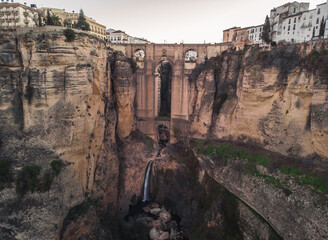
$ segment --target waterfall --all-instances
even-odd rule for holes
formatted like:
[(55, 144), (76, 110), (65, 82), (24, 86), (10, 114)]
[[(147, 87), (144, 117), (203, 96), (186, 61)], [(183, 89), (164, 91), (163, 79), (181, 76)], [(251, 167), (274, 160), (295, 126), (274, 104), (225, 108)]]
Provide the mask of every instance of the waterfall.
[(150, 161), (147, 167), (146, 174), (144, 181), (143, 199), (142, 201), (145, 202), (149, 200), (149, 191), (150, 183), (149, 185), (150, 181), (150, 172), (152, 167), (153, 161)]

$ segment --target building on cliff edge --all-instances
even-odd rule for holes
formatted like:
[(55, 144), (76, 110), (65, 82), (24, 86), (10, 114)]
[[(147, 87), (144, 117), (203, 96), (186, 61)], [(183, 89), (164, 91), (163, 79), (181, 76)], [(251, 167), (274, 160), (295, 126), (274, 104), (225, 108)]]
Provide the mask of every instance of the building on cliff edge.
[(151, 42), (143, 38), (134, 37), (129, 35), (123, 31), (119, 30), (109, 29), (106, 32), (106, 38), (108, 42), (118, 44), (144, 44), (149, 43)]
[(17, 27), (35, 27), (37, 24), (39, 15), (35, 5), (32, 4), (31, 7), (19, 3), (7, 2), (2, 1), (0, 4), (0, 28), (5, 29), (13, 29)]
[[(65, 9), (49, 8), (41, 8), (41, 12), (42, 11), (44, 16), (46, 16), (48, 9), (51, 15), (52, 14), (53, 14), (57, 16), (61, 19), (61, 23), (65, 26), (68, 27), (72, 27), (78, 22), (79, 14), (80, 13), (75, 13), (74, 11), (71, 13), (66, 12)], [(106, 26), (96, 22), (95, 20), (89, 17), (85, 16), (86, 20), (86, 21), (90, 26), (90, 31), (89, 31), (91, 34), (96, 36), (105, 40), (106, 38)]]
[[(309, 3), (297, 2), (287, 3), (272, 9), (269, 16), (271, 31), (271, 37), (272, 41), (277, 43), (284, 42), (299, 43), (322, 38), (328, 38), (328, 24), (325, 24), (324, 34), (320, 37), (320, 27), (322, 22), (325, 23), (328, 17), (328, 0), (327, 2), (317, 5), (315, 9), (309, 10)], [(259, 25), (257, 26), (247, 27), (243, 28), (237, 27), (230, 28), (223, 31), (223, 42), (236, 42), (248, 44), (257, 44), (264, 45), (262, 38), (263, 25)]]

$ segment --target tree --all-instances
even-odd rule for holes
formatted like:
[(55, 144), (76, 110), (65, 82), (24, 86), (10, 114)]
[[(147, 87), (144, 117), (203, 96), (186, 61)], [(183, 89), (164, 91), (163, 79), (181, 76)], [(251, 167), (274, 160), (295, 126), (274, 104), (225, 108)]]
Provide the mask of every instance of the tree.
[(59, 16), (52, 14), (51, 15), (49, 10), (47, 10), (46, 25), (59, 26), (61, 26), (61, 18), (60, 20)]
[(65, 29), (63, 33), (64, 33), (64, 37), (65, 36), (67, 41), (70, 42), (74, 41), (75, 39), (75, 31), (72, 29), (69, 28)]
[(320, 24), (319, 35), (319, 37), (322, 38), (324, 37), (325, 30), (326, 22), (324, 18), (323, 16)]
[(312, 39), (316, 38), (315, 37), (315, 27), (313, 27)]
[(86, 31), (90, 31), (90, 26), (88, 22), (87, 22), (83, 11), (81, 8), (79, 15), (78, 22), (76, 24), (76, 28)]
[(46, 25), (54, 25), (53, 20), (52, 18), (49, 10), (47, 10)]
[(72, 24), (71, 20), (65, 19), (63, 23), (64, 26), (67, 27), (72, 27)]
[(271, 42), (270, 31), (270, 23), (268, 15), (267, 14), (263, 28), (262, 35), (262, 39), (263, 39), (265, 43), (269, 43)]
[(38, 17), (38, 26), (41, 27), (43, 26), (42, 19), (40, 15)]

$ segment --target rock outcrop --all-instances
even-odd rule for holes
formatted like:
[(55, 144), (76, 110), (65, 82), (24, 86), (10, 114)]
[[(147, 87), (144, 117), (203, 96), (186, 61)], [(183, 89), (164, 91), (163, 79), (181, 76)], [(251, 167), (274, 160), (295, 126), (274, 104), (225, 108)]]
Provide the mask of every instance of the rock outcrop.
[(11, 168), (15, 177), (24, 166), (35, 165), (41, 167), (41, 173), (48, 171), (53, 160), (59, 160), (64, 163), (64, 167), (59, 176), (55, 178), (49, 192), (28, 194), (22, 197), (15, 193), (14, 181), (5, 189), (1, 191), (1, 215), (0, 226), (24, 239), (54, 239), (58, 236), (62, 221), (70, 208), (84, 201), (86, 196), (100, 199), (104, 207), (110, 210), (116, 210), (118, 176), (119, 168), (116, 147), (116, 112), (112, 90), (111, 75), (111, 69), (107, 60), (109, 55), (104, 43), (98, 39), (79, 32), (75, 41), (67, 42), (61, 32), (28, 33), (19, 35), (15, 33), (1, 34), (0, 65), (0, 133), (1, 143), (0, 158), (5, 158), (11, 160)]
[(191, 76), (191, 88), (195, 90), (191, 98), (193, 112), (190, 116), (190, 137), (200, 138), (229, 139), (236, 141), (257, 143), (270, 150), (289, 156), (312, 159), (317, 155), (318, 164), (328, 158), (327, 114), (323, 113), (327, 112), (328, 100), (326, 66), (328, 62), (327, 52), (328, 44), (324, 41), (304, 44), (279, 46), (269, 51), (262, 51), (256, 48), (240, 51), (229, 51), (197, 67), (194, 72), (199, 77)]

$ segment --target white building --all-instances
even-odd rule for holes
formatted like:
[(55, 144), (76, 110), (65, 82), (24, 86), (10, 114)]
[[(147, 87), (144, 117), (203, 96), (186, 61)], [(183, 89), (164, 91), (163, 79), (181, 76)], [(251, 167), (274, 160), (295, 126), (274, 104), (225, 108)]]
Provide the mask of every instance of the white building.
[(251, 44), (262, 44), (263, 42), (262, 37), (263, 25), (260, 25), (256, 26), (250, 27), (249, 32), (249, 38), (248, 36), (249, 40), (253, 43)]
[(34, 27), (37, 25), (39, 16), (35, 5), (31, 5), (34, 7), (28, 7), (28, 6), (17, 3), (9, 2), (1, 2), (0, 5), (0, 28), (6, 28), (27, 27)]
[(283, 30), (283, 26), (282, 24), (284, 19), (290, 16), (303, 12), (307, 11), (309, 8), (309, 3), (300, 3), (295, 1), (291, 3), (287, 3), (271, 10), (270, 13), (270, 22), (272, 30), (272, 41), (278, 42), (278, 41), (282, 39), (280, 36), (281, 35)]
[(120, 30), (108, 29), (106, 32), (107, 37), (107, 41), (112, 43), (119, 44), (140, 44), (151, 43), (147, 40), (142, 38), (133, 37)]
[[(274, 41), (278, 42), (288, 42), (297, 43), (309, 41), (313, 39), (317, 39), (319, 36), (320, 26), (322, 19), (326, 20), (328, 16), (328, 0), (326, 3), (320, 4), (314, 9), (312, 10), (301, 11), (295, 14), (290, 14), (286, 16), (280, 18), (280, 22), (276, 25), (276, 29), (278, 29), (277, 33), (273, 39)], [(328, 34), (328, 26), (326, 23), (326, 28), (324, 37), (327, 38)]]

